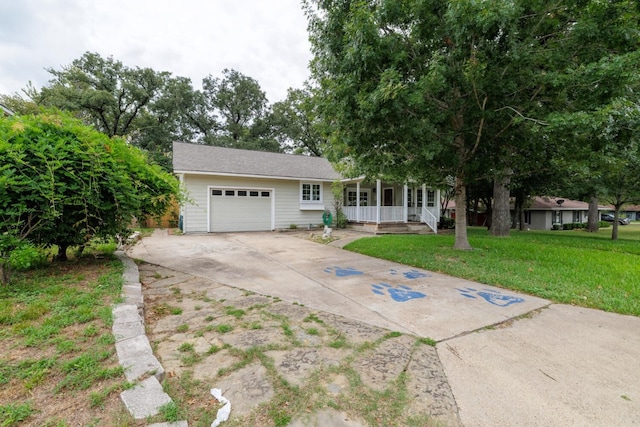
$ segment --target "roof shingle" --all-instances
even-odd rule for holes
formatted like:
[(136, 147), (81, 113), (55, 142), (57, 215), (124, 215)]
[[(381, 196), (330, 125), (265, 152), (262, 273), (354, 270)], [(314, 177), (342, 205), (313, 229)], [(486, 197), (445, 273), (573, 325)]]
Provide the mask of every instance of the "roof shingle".
[(331, 181), (341, 178), (339, 173), (335, 171), (330, 162), (326, 158), (237, 149), (197, 144), (174, 142), (173, 147), (173, 168), (175, 173), (185, 173), (190, 172), (197, 173), (268, 177), (275, 178), (308, 179)]

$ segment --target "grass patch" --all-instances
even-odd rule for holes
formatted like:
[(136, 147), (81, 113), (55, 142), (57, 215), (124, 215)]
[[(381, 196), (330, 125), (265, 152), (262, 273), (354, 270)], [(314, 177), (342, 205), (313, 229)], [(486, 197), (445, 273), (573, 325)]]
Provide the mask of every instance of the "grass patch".
[(198, 422), (189, 422), (189, 425), (200, 426), (210, 426), (215, 419), (219, 405), (215, 404), (210, 393), (211, 385), (206, 381), (197, 380), (193, 378), (193, 372), (188, 370), (178, 377), (167, 377), (163, 383), (163, 390), (172, 397), (172, 402), (166, 405), (161, 409), (160, 414), (155, 421), (173, 422), (185, 419), (196, 420)]
[(225, 307), (225, 313), (228, 315), (233, 316), (239, 319), (245, 315), (245, 311), (241, 309), (236, 309), (236, 308), (232, 306), (229, 306)]
[(91, 419), (111, 426), (122, 405), (116, 393), (128, 387), (116, 356), (112, 331), (112, 305), (119, 301), (122, 285), (122, 264), (109, 256), (112, 244), (101, 243), (95, 246), (103, 253), (98, 257), (94, 256), (96, 248), (87, 248), (82, 255), (67, 262), (55, 263), (33, 270), (15, 272), (11, 285), (0, 288), (0, 400), (0, 426), (19, 425), (24, 422), (30, 425), (85, 425)]
[(491, 237), (485, 229), (472, 227), (468, 229), (469, 241), (474, 251), (457, 251), (453, 249), (454, 234), (432, 235), (392, 235), (358, 239), (345, 247), (356, 252), (466, 279), (530, 294), (559, 303), (571, 304), (624, 314), (640, 316), (640, 287), (636, 284), (640, 273), (640, 223), (620, 227), (619, 241), (610, 241), (610, 231), (604, 230), (598, 233), (589, 233), (582, 231), (535, 231), (523, 232), (513, 231), (510, 238)]
[(0, 416), (1, 426), (10, 426), (17, 425), (19, 422), (27, 420), (35, 411), (31, 402), (15, 404), (0, 405)]
[(233, 326), (228, 324), (219, 324), (215, 329), (218, 333), (222, 334), (227, 333), (233, 330)]

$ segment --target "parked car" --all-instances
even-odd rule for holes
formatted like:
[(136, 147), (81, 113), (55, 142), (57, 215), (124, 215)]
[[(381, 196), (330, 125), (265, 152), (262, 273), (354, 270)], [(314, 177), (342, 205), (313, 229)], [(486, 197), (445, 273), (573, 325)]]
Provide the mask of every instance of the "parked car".
[[(614, 220), (614, 214), (604, 214), (600, 217), (602, 221), (613, 222)], [(619, 224), (624, 225), (626, 225), (630, 223), (630, 222), (629, 218), (622, 218), (622, 217), (618, 219)]]

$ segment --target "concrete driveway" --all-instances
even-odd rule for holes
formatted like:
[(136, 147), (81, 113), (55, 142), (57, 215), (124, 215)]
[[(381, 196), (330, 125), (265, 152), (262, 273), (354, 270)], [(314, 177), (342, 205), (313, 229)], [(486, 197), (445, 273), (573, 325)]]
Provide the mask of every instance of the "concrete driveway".
[(555, 425), (640, 425), (640, 319), (571, 306), (552, 304), (546, 300), (357, 254), (332, 246), (318, 244), (289, 233), (244, 233), (177, 236), (156, 233), (131, 248), (127, 255), (171, 269), (216, 281), (222, 284), (276, 297), (379, 327), (434, 339), (463, 423), (468, 426)]

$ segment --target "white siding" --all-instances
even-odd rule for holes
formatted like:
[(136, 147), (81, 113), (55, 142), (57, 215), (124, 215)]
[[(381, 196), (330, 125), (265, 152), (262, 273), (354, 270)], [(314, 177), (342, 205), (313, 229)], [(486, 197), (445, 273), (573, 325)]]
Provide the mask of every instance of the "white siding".
[[(183, 229), (185, 233), (209, 232), (209, 201), (210, 187), (248, 188), (260, 188), (273, 190), (272, 196), (274, 200), (274, 224), (276, 229), (288, 228), (293, 224), (304, 228), (310, 224), (317, 225), (322, 223), (322, 210), (300, 210), (300, 180), (260, 179), (250, 178), (191, 175), (184, 175), (184, 184), (193, 203), (187, 203), (183, 208)], [(323, 206), (333, 211), (333, 196), (331, 190), (331, 183), (322, 183), (323, 195)]]

